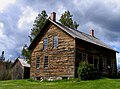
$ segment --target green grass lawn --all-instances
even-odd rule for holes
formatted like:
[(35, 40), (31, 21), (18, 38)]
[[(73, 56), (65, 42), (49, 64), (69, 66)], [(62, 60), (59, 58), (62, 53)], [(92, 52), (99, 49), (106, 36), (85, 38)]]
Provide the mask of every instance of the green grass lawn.
[(61, 81), (47, 82), (31, 81), (33, 82), (26, 80), (14, 80), (0, 81), (0, 89), (120, 89), (120, 79), (107, 79), (91, 80), (77, 82), (74, 78), (74, 80), (68, 80), (70, 81), (63, 80)]

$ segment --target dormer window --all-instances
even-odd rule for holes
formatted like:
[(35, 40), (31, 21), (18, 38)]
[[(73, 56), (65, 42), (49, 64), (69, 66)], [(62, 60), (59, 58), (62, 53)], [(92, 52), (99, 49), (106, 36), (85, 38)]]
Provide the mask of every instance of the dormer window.
[(47, 49), (48, 43), (48, 38), (44, 38), (44, 42), (43, 46), (44, 50)]
[(53, 36), (53, 48), (56, 48), (58, 45), (58, 36)]

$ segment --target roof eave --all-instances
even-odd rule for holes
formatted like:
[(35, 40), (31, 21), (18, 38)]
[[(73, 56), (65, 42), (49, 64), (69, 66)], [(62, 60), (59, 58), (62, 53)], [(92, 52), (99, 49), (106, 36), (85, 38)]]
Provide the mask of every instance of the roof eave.
[[(28, 46), (28, 50), (30, 50), (34, 49), (34, 44), (37, 40), (40, 35), (42, 30), (41, 30), (31, 43), (29, 47)], [(46, 26), (45, 25), (49, 22), (48, 18), (42, 29)]]
[(42, 29), (35, 38), (31, 43), (29, 47), (28, 46), (28, 50), (33, 50), (34, 48), (35, 42), (36, 42), (38, 37), (40, 36), (41, 32), (46, 25), (47, 24), (50, 22), (57, 26), (58, 27), (63, 30), (68, 34), (74, 38), (75, 38), (75, 35), (68, 33), (63, 27), (59, 25), (54, 21), (50, 20), (52, 19), (47, 19), (47, 20)]
[[(34, 49), (34, 48), (36, 44), (35, 43), (38, 39), (38, 38), (40, 35), (43, 29), (47, 24), (51, 22), (52, 23), (64, 31), (72, 37), (74, 38), (78, 38), (78, 39), (82, 40), (84, 39), (81, 39), (74, 34), (71, 33), (67, 31), (64, 27), (60, 26), (57, 22), (50, 20), (52, 19), (47, 19), (47, 20), (42, 29), (39, 33), (35, 38), (31, 44), (30, 45), (28, 49), (30, 50)], [(96, 44), (93, 43), (85, 40), (83, 41), (85, 41), (98, 46), (103, 47), (105, 48), (116, 52), (119, 53), (119, 52), (111, 48), (106, 47)]]
[(85, 40), (78, 38), (80, 37), (75, 37), (75, 39), (79, 39), (83, 41), (86, 41), (87, 42), (95, 45), (98, 46), (111, 50), (117, 53), (119, 53), (119, 52), (113, 49), (109, 48), (99, 45), (95, 44)]

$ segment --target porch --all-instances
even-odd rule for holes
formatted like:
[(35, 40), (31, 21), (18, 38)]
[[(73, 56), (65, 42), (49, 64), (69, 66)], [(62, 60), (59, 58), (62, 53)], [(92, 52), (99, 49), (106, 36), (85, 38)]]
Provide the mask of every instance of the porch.
[(76, 70), (75, 71), (76, 78), (77, 76), (77, 68), (79, 67), (79, 63), (83, 60), (86, 61), (94, 67), (96, 74), (97, 72), (100, 76), (104, 76), (111, 77), (115, 72), (115, 59), (109, 58), (111, 57), (107, 58), (101, 55), (96, 54), (92, 54), (88, 53), (77, 52), (76, 56), (75, 67)]

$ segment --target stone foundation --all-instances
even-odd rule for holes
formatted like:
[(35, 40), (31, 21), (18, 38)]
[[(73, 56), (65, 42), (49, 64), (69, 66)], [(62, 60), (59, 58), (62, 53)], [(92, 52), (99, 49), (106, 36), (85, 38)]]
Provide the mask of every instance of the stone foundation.
[(44, 80), (51, 81), (60, 80), (65, 79), (69, 79), (73, 77), (63, 77), (59, 76), (57, 77), (32, 77), (33, 80), (37, 80), (44, 81)]

